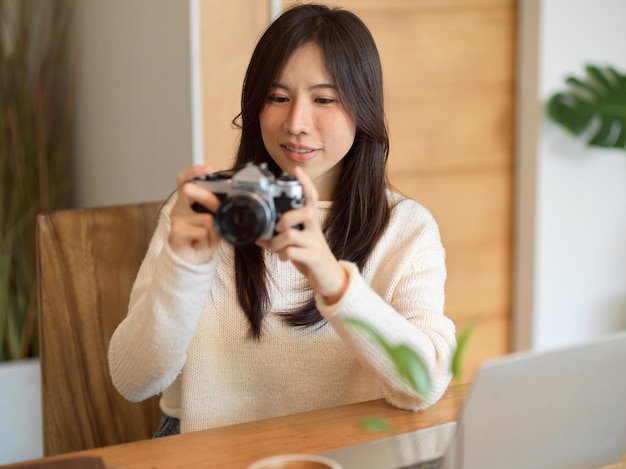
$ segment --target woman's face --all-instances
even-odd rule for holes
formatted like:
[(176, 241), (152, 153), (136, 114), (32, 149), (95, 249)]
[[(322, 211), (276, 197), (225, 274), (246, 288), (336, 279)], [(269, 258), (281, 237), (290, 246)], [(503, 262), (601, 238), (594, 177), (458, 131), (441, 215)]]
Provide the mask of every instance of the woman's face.
[(350, 149), (354, 141), (356, 132), (356, 124), (339, 99), (337, 89), (325, 66), (322, 53), (318, 45), (314, 43), (308, 43), (297, 49), (288, 60), (280, 75), (272, 85), (265, 105), (260, 114), (260, 126), (264, 145), (273, 159), (283, 171), (292, 174), (295, 166), (301, 166), (309, 177), (314, 181), (320, 196), (320, 200), (328, 200), (331, 195), (341, 167), (341, 161)]

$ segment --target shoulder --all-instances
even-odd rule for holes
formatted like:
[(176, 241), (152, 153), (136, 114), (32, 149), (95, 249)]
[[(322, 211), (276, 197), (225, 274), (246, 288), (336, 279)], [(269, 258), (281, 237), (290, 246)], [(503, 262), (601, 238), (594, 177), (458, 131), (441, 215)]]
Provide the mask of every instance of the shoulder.
[(391, 214), (388, 226), (370, 256), (363, 272), (365, 277), (370, 283), (373, 289), (379, 293), (384, 299), (390, 300), (392, 293), (402, 278), (409, 276), (421, 275), (425, 272), (445, 278), (445, 250), (443, 246), (438, 225), (430, 210), (415, 200), (400, 194), (389, 191), (388, 198), (391, 208)]
[(390, 221), (385, 235), (395, 238), (408, 238), (413, 239), (429, 234), (439, 237), (439, 227), (437, 222), (429, 209), (417, 201), (413, 199), (396, 192), (388, 191), (387, 195), (390, 203), (391, 211)]
[(445, 256), (438, 224), (430, 211), (424, 206), (415, 200), (395, 192), (388, 191), (388, 198), (391, 208), (390, 220), (374, 251), (372, 258), (378, 258), (382, 262), (393, 257), (402, 258), (404, 263), (410, 259), (427, 255)]

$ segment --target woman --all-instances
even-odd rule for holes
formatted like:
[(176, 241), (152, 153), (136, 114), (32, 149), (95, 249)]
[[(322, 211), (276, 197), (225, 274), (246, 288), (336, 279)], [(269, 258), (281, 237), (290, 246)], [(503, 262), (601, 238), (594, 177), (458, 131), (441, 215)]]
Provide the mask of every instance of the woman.
[[(241, 140), (234, 166), (236, 171), (250, 162), (267, 164), (274, 174), (287, 173), (296, 177), (304, 189), (305, 205), (285, 212), (276, 227), (276, 235), (247, 246), (234, 246), (219, 237), (212, 213), (199, 213), (190, 208), (197, 202), (214, 214), (221, 206), (218, 197), (206, 188), (188, 181), (212, 172), (210, 167), (196, 166), (179, 173), (177, 193), (167, 201), (132, 292), (128, 315), (115, 332), (110, 343), (109, 360), (114, 385), (128, 400), (139, 401), (160, 393), (166, 433), (185, 432), (384, 397), (390, 404), (403, 409), (419, 410), (439, 399), (450, 381), (450, 358), (456, 345), (453, 324), (444, 314), (445, 255), (437, 225), (428, 211), (416, 202), (391, 191), (386, 184), (388, 141), (384, 115), (382, 73), (377, 48), (367, 27), (351, 12), (317, 5), (300, 5), (285, 11), (263, 34), (252, 56), (242, 89), (242, 112), (236, 121), (241, 129)], [(362, 333), (346, 324), (345, 318), (356, 318), (371, 324), (391, 343), (405, 343), (420, 355), (431, 373), (431, 396), (418, 396), (398, 377), (385, 353)]]

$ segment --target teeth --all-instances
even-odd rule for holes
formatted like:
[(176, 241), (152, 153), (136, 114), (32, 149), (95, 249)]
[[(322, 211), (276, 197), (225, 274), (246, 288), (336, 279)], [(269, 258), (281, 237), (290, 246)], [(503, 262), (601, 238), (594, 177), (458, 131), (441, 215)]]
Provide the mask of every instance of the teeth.
[(314, 150), (306, 149), (301, 149), (290, 147), (286, 147), (288, 150), (297, 153), (308, 153), (313, 151)]

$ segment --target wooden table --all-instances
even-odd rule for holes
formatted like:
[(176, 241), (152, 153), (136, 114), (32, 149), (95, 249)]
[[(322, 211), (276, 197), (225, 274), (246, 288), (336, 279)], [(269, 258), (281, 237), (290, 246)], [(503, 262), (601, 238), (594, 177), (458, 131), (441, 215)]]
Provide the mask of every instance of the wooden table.
[(383, 438), (389, 435), (381, 432), (369, 432), (362, 429), (359, 424), (363, 418), (375, 416), (387, 419), (397, 433), (404, 433), (456, 420), (466, 392), (467, 386), (452, 386), (440, 401), (425, 411), (414, 413), (393, 408), (383, 400), (378, 400), (246, 423), (179, 435), (71, 453), (13, 465), (5, 468), (24, 468), (38, 463), (82, 456), (101, 457), (106, 466), (127, 469), (205, 468), (244, 469), (253, 462), (267, 456), (288, 453), (320, 453), (343, 447)]

